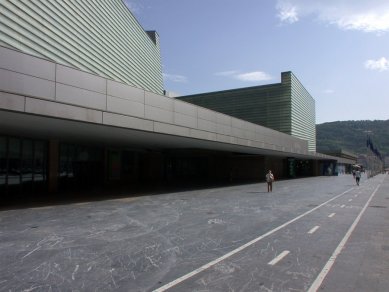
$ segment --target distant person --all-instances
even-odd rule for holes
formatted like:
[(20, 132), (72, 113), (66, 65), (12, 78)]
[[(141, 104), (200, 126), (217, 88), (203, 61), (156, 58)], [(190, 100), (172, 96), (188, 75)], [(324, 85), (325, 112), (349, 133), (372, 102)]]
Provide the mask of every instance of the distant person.
[(359, 187), (360, 177), (361, 179), (361, 174), (360, 170), (356, 170), (355, 173), (355, 177), (356, 183)]
[(272, 192), (272, 184), (274, 181), (274, 176), (272, 172), (271, 171), (270, 169), (266, 175), (266, 179), (268, 192)]
[(355, 170), (352, 170), (353, 177), (355, 180), (356, 172)]

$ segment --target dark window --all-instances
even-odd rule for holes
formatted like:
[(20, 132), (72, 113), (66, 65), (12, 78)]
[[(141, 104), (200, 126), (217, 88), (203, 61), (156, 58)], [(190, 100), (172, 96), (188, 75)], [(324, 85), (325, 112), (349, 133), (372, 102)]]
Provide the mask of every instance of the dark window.
[(9, 140), (8, 155), (8, 186), (12, 188), (16, 191), (16, 187), (20, 185), (21, 179), (21, 143), (20, 139), (16, 138), (10, 138)]
[(39, 191), (44, 193), (47, 180), (47, 143), (43, 141), (21, 138), (4, 136), (0, 136), (0, 186), (1, 194), (11, 195), (18, 194), (27, 194)]
[(60, 189), (70, 189), (83, 186), (88, 187), (94, 185), (98, 186), (102, 184), (104, 176), (103, 161), (103, 151), (99, 148), (78, 145), (66, 144), (60, 144), (59, 167), (60, 185)]
[(7, 163), (7, 139), (4, 137), (0, 136), (0, 193), (4, 194), (7, 180), (7, 168), (8, 170)]

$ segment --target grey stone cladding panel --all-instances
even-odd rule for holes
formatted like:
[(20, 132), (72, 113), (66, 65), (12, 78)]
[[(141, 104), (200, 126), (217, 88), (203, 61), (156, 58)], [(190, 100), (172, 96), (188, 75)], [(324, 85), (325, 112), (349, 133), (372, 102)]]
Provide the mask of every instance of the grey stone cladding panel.
[(175, 101), (170, 98), (156, 94), (149, 92), (145, 92), (145, 103), (146, 105), (162, 109), (173, 112), (174, 108), (173, 103)]
[(122, 115), (104, 112), (103, 115), (103, 124), (108, 125), (126, 128), (141, 130), (146, 131), (153, 131), (154, 127), (153, 122), (148, 120)]
[(148, 119), (155, 121), (169, 123), (169, 124), (173, 124), (174, 123), (174, 119), (173, 112), (168, 110), (162, 109), (160, 108), (147, 105), (145, 105), (145, 118)]
[(10, 110), (23, 112), (25, 109), (25, 97), (23, 96), (11, 94), (3, 92), (0, 92), (0, 108)]
[(55, 81), (55, 64), (49, 61), (28, 55), (19, 53), (19, 52), (2, 47), (0, 47), (0, 68), (23, 74), (28, 75), (42, 79), (50, 80), (51, 81)]
[(145, 107), (144, 103), (136, 102), (132, 100), (115, 97), (111, 96), (107, 96), (107, 110), (111, 112), (118, 113), (125, 115), (139, 117), (145, 118)]
[(117, 82), (111, 80), (107, 80), (107, 95), (118, 97), (123, 99), (127, 99), (132, 101), (141, 103), (145, 104), (145, 91), (141, 89), (132, 86)]
[(103, 94), (106, 94), (107, 90), (106, 85), (106, 79), (89, 73), (78, 70), (68, 67), (57, 64), (56, 69), (56, 82), (60, 83), (96, 92)]
[(41, 98), (45, 99), (49, 99), (53, 100), (55, 97), (55, 82), (44, 79), (10, 71), (8, 70), (0, 69), (0, 90), (23, 95), (27, 95)]
[(26, 107), (25, 111), (28, 113), (55, 117), (88, 122), (97, 123), (102, 123), (102, 112), (90, 109), (82, 108), (75, 106), (69, 105), (48, 101), (31, 98), (26, 98)]
[(57, 83), (56, 88), (56, 100), (65, 103), (67, 103), (95, 109), (104, 110), (106, 109), (106, 95), (92, 91), (62, 84)]

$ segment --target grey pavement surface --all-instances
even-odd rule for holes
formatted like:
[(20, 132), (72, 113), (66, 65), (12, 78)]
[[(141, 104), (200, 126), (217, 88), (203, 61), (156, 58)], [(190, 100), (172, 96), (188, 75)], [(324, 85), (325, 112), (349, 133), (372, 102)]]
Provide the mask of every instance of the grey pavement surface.
[(343, 175), (335, 177), (317, 177), (275, 182), (273, 192), (267, 193), (265, 183), (251, 184), (142, 196), (132, 196), (115, 199), (0, 211), (0, 291), (232, 291), (309, 291), (365, 291), (389, 291), (389, 177), (382, 174), (368, 180), (363, 176), (360, 187), (356, 186), (351, 175)]

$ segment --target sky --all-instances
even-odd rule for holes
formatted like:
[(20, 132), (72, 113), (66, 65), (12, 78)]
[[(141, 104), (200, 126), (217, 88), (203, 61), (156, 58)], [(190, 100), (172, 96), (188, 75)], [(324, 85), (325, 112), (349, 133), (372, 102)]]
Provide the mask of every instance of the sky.
[(164, 79), (164, 86), (167, 91), (180, 95), (185, 95), (277, 83), (281, 82), (281, 72), (292, 71), (315, 100), (317, 124), (334, 121), (357, 120), (389, 120), (389, 0), (173, 0), (124, 0), (127, 6), (145, 30), (156, 30), (160, 38), (162, 68)]

